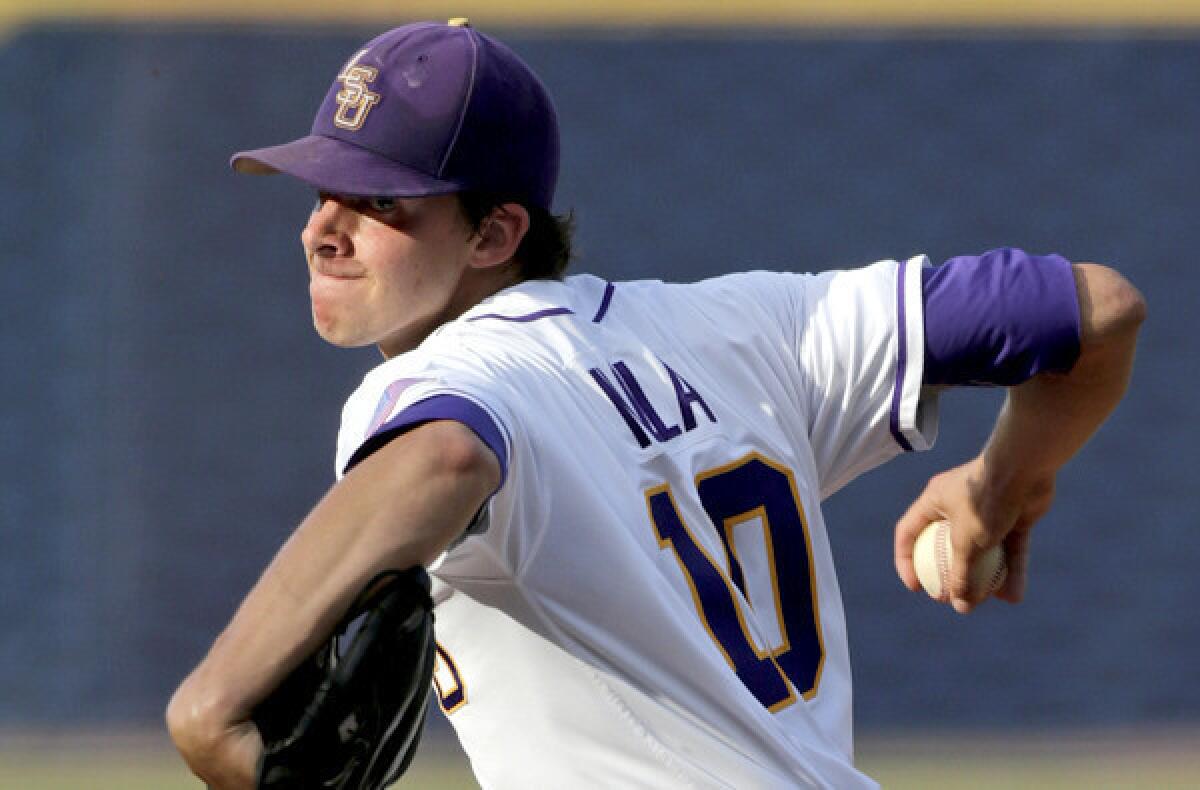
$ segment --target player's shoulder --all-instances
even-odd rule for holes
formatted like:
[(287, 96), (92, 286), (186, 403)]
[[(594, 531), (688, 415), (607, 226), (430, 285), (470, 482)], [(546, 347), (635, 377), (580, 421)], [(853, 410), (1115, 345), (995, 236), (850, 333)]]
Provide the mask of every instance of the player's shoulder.
[(726, 273), (689, 281), (669, 281), (649, 278), (619, 281), (608, 283), (610, 307), (634, 305), (639, 307), (652, 306), (667, 308), (673, 305), (685, 305), (689, 307), (706, 300), (732, 298), (757, 292), (777, 290), (786, 279), (796, 276), (786, 272), (759, 269)]
[(594, 275), (580, 274), (560, 280), (546, 279), (526, 280), (503, 289), (480, 301), (454, 320), (441, 325), (419, 346), (418, 351), (435, 354), (453, 353), (455, 346), (468, 339), (486, 345), (490, 337), (506, 345), (519, 336), (534, 337), (575, 320), (588, 320), (602, 309), (612, 284)]
[(506, 424), (503, 392), (491, 370), (470, 359), (471, 350), (460, 347), (460, 353), (453, 355), (431, 353), (432, 349), (418, 348), (384, 361), (365, 375), (362, 381), (347, 399), (343, 407), (337, 444), (336, 469), (341, 472), (369, 438), (412, 409), (424, 409), (439, 416), (425, 416), (425, 419), (442, 419), (446, 414), (461, 415), (465, 409), (496, 429), (492, 433), (503, 435), (500, 425)]
[(658, 280), (640, 280), (617, 283), (613, 300), (618, 317), (633, 316), (656, 323), (667, 323), (673, 326), (712, 326), (725, 333), (763, 321), (776, 321), (791, 309), (807, 275), (775, 270), (756, 269), (721, 274), (689, 282), (666, 282)]
[(413, 388), (417, 391), (442, 388), (482, 391), (528, 367), (531, 359), (555, 354), (562, 345), (561, 335), (570, 331), (570, 325), (581, 317), (586, 321), (602, 304), (608, 282), (594, 276), (580, 275), (563, 281), (551, 280), (526, 281), (502, 290), (473, 306), (457, 318), (438, 327), (416, 347), (383, 362), (365, 375), (356, 395), (369, 401), (379, 398), (384, 389), (400, 387)]

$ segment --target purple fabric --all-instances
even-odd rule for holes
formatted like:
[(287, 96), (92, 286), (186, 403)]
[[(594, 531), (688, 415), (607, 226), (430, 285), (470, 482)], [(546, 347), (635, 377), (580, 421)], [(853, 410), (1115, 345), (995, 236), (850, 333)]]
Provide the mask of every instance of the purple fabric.
[(514, 322), (531, 322), (542, 318), (560, 315), (573, 314), (571, 309), (563, 307), (557, 307), (555, 308), (549, 308), (527, 314), (515, 316), (508, 316), (500, 314), (490, 313), (471, 317), (467, 321), (474, 321), (488, 319), (493, 319)]
[(418, 196), (476, 190), (519, 196), (540, 207), (550, 210), (559, 168), (559, 140), (556, 114), (546, 89), (524, 62), (502, 43), (471, 28), (430, 22), (406, 25), (389, 31), (365, 44), (340, 70), (316, 115), (310, 135), (287, 144), (235, 154), (230, 163), (236, 171), (261, 174), (284, 172), (322, 190), (353, 195)]
[(609, 282), (606, 287), (601, 303), (592, 321), (597, 323), (601, 321), (606, 314), (611, 302), (611, 299), (615, 290), (615, 283)]
[(926, 269), (922, 272), (925, 327), (925, 357), (923, 381), (926, 385), (1014, 386), (1044, 371), (1068, 371), (1080, 354), (1079, 311), (1072, 266), (1059, 255), (1034, 256), (1017, 249), (1002, 248), (979, 255), (950, 258), (941, 267)]
[(908, 361), (907, 336), (907, 326), (905, 296), (906, 273), (907, 261), (900, 263), (897, 275), (897, 319), (898, 359), (891, 405), (889, 427), (895, 441), (906, 452), (912, 452), (912, 446), (899, 428), (900, 407)]
[(446, 394), (429, 397), (407, 407), (385, 423), (356, 450), (347, 463), (344, 472), (348, 473), (352, 468), (396, 437), (421, 424), (436, 420), (451, 420), (459, 422), (470, 428), (495, 454), (501, 468), (501, 486), (506, 478), (508, 461), (506, 449), (501, 431), (489, 414), (477, 404), (462, 396)]

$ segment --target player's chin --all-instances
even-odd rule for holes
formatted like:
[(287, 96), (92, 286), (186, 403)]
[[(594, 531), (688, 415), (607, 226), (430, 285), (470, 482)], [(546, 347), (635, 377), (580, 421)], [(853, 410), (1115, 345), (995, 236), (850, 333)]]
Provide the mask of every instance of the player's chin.
[(347, 337), (323, 331), (318, 326), (317, 331), (321, 338), (331, 345), (340, 348), (350, 349), (353, 348), (360, 348), (374, 345), (372, 341), (353, 337)]
[(318, 335), (329, 344), (341, 348), (356, 348), (371, 345), (373, 341), (370, 337), (364, 338), (361, 333), (331, 317), (323, 314), (314, 307), (313, 314), (313, 325)]

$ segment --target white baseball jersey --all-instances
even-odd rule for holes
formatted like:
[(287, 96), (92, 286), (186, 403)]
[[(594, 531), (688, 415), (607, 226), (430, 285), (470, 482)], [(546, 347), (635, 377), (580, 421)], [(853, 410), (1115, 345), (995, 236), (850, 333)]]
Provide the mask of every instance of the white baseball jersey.
[(923, 325), (920, 270), (925, 258), (813, 275), (753, 272), (684, 285), (653, 281), (610, 283), (589, 275), (525, 283), (503, 290), (432, 333), (420, 347), (373, 369), (344, 408), (338, 470), (407, 425), (444, 417), (468, 423), (498, 453), (505, 479), (465, 538), (448, 549), (432, 567), (438, 648), (437, 692), (483, 788), (874, 787), (852, 764), (851, 679), (844, 616), (820, 502), (849, 480), (904, 450), (928, 448), (936, 429), (935, 401), (922, 393)]

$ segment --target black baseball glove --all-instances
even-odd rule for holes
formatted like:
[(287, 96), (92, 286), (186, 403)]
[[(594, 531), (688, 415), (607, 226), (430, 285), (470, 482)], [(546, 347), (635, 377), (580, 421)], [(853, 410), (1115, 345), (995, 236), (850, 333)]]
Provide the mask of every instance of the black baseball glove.
[(378, 790), (397, 780), (410, 764), (423, 726), (434, 661), (433, 618), (429, 576), (420, 566), (402, 572), (386, 571), (370, 582), (339, 624), (330, 640), (300, 665), (254, 710), (253, 718), (262, 735), (265, 750), (259, 766), (258, 790)]

